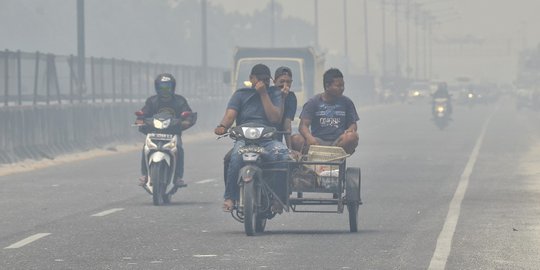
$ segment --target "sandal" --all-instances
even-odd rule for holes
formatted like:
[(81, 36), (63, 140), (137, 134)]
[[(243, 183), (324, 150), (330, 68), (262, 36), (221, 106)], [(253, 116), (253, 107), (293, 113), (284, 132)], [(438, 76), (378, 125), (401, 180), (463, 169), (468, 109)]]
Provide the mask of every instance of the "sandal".
[(282, 214), (283, 212), (283, 206), (276, 200), (275, 200), (272, 202), (271, 211), (278, 214)]
[(232, 212), (233, 210), (234, 205), (234, 201), (231, 199), (226, 199), (223, 204), (222, 208), (224, 212)]

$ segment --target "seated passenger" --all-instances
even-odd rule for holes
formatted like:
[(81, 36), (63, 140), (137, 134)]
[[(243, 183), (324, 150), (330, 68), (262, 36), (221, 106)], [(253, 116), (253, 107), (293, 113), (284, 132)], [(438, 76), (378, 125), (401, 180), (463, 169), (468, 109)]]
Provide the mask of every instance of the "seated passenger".
[(286, 97), (285, 98), (283, 112), (283, 117), (281, 122), (277, 128), (281, 131), (287, 132), (289, 134), (278, 134), (277, 139), (279, 142), (285, 139), (285, 143), (289, 149), (291, 147), (291, 124), (294, 119), (296, 113), (297, 105), (297, 99), (295, 93), (290, 90), (293, 81), (292, 78), (292, 73), (289, 67), (282, 66), (276, 69), (274, 79), (274, 85), (279, 89), (281, 89), (282, 96)]
[(299, 134), (293, 135), (291, 139), (292, 143), (292, 148), (305, 154), (310, 145), (316, 145), (337, 146), (341, 147), (349, 154), (354, 153), (359, 141), (356, 123), (359, 119), (355, 106), (351, 99), (343, 95), (344, 89), (344, 82), (343, 75), (338, 69), (332, 68), (325, 72), (323, 78), (324, 92), (313, 97), (304, 105), (300, 115)]

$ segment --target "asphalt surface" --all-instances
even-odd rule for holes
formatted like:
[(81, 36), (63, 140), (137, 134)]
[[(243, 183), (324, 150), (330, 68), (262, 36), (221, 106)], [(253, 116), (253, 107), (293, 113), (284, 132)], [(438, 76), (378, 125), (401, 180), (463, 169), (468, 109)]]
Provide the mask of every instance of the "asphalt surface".
[(132, 151), (78, 161), (0, 177), (0, 269), (429, 269), (494, 269), (540, 269), (540, 116), (538, 112), (516, 111), (511, 100), (504, 99), (497, 104), (479, 105), (472, 108), (455, 106), (453, 120), (445, 130), (439, 130), (430, 120), (430, 106), (425, 102), (379, 106), (360, 110), (360, 144), (356, 153), (346, 161), (349, 166), (362, 167), (362, 198), (365, 204), (360, 207), (359, 233), (349, 233), (347, 210), (343, 214), (285, 213), (268, 221), (265, 234), (247, 238), (242, 225), (221, 211), (223, 184), (222, 175), (222, 157), (233, 143), (228, 139), (217, 141), (207, 136), (186, 135), (186, 179), (189, 186), (175, 194), (170, 205), (158, 207), (152, 205), (151, 196), (137, 185), (140, 151)]

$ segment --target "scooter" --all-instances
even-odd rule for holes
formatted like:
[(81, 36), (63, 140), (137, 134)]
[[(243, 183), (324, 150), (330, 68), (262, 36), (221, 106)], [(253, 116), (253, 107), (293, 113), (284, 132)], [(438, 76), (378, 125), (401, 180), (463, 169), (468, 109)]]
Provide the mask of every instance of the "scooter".
[(446, 98), (434, 98), (433, 105), (433, 112), (432, 110), (433, 119), (435, 123), (441, 130), (448, 126), (450, 119), (451, 121), (448, 109), (448, 99)]
[[(196, 113), (192, 112), (183, 112), (180, 119), (174, 118), (170, 113), (159, 113), (150, 118), (143, 119), (143, 125), (138, 125), (143, 133), (147, 133), (144, 146), (144, 153), (149, 179), (143, 187), (153, 198), (153, 204), (157, 206), (169, 203), (173, 194), (175, 194), (179, 188), (173, 184), (177, 162), (177, 145), (182, 142), (179, 135), (182, 129), (182, 120), (187, 118), (196, 119)], [(143, 112), (135, 112), (138, 116)]]

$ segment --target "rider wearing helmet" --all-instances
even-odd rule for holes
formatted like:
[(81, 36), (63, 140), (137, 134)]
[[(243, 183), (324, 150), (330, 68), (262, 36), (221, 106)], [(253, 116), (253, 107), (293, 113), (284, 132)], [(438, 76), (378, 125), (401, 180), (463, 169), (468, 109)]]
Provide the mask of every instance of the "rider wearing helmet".
[[(192, 110), (188, 104), (187, 100), (181, 95), (175, 94), (176, 80), (170, 73), (164, 73), (157, 76), (154, 83), (156, 94), (150, 97), (146, 100), (145, 104), (137, 118), (136, 124), (142, 124), (145, 118), (149, 118), (158, 113), (171, 113), (174, 117), (182, 120), (180, 127), (174, 130), (173, 133), (177, 134), (179, 138), (179, 142), (177, 145), (177, 158), (178, 162), (176, 167), (174, 184), (179, 187), (186, 186), (183, 180), (184, 166), (184, 152), (182, 147), (181, 138), (182, 131), (189, 128), (194, 125), (197, 119), (196, 113), (192, 113)], [(148, 180), (148, 175), (144, 152), (143, 150), (141, 165), (141, 171), (142, 175), (139, 180), (142, 187)], [(139, 131), (145, 134), (148, 133), (148, 126), (141, 126)]]
[(432, 105), (432, 111), (434, 111), (435, 105), (435, 99), (439, 98), (444, 99), (446, 99), (446, 102), (449, 114), (452, 114), (451, 96), (448, 91), (448, 87), (446, 82), (439, 82), (437, 86), (437, 90), (433, 93), (432, 98), (433, 96)]

